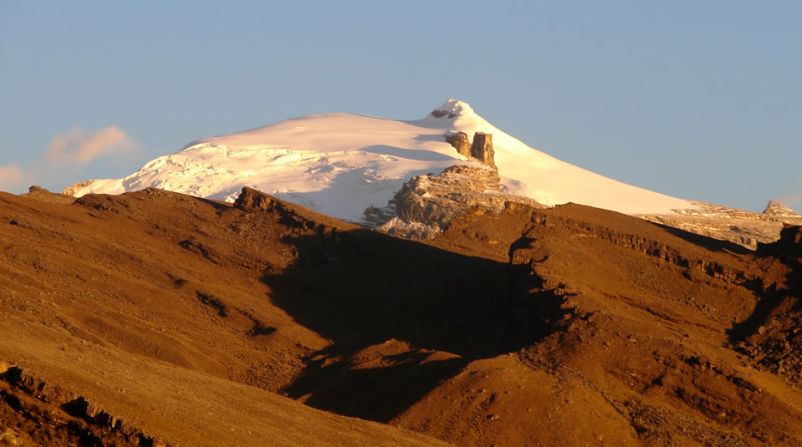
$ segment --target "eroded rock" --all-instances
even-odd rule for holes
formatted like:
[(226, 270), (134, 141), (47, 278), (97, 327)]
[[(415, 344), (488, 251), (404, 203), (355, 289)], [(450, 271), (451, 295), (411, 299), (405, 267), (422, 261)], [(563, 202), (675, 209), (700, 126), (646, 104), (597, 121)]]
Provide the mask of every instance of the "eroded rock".
[(476, 159), (489, 166), (496, 168), (494, 157), (494, 150), (492, 140), (492, 134), (476, 132), (471, 146), (471, 156)]
[(500, 178), (495, 167), (477, 165), (453, 165), (438, 175), (424, 175), (414, 177), (404, 184), (385, 208), (370, 208), (366, 211), (364, 220), (370, 226), (394, 235), (418, 239), (430, 239), (444, 230), (455, 217), (472, 210), (495, 213), (502, 211), (510, 202), (538, 208), (543, 207), (535, 201), (526, 197), (503, 193), (500, 183)]
[(494, 150), (492, 140), (492, 134), (480, 132), (475, 132), (472, 142), (468, 139), (468, 135), (462, 131), (445, 136), (446, 141), (454, 147), (458, 153), (464, 156), (478, 160), (484, 164), (496, 169), (494, 158)]
[(802, 218), (802, 215), (791, 209), (783, 205), (781, 202), (772, 200), (767, 205), (762, 214), (767, 217), (788, 218)]
[(456, 149), (458, 153), (464, 156), (469, 157), (471, 156), (471, 143), (468, 138), (467, 134), (463, 132), (459, 132), (450, 135), (446, 135), (446, 141), (450, 144)]

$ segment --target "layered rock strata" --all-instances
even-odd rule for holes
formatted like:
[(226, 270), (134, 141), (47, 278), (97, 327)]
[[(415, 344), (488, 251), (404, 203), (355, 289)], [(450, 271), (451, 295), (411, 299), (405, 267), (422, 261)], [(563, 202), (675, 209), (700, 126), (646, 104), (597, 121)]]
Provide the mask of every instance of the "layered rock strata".
[(455, 165), (444, 170), (441, 174), (416, 176), (407, 181), (384, 208), (370, 207), (365, 211), (364, 222), (369, 226), (393, 235), (417, 239), (430, 239), (443, 231), (453, 219), (467, 212), (471, 212), (479, 214), (500, 212), (505, 209), (519, 204), (539, 208), (544, 207), (530, 198), (504, 193), (494, 159), (494, 151), (492, 143), (492, 134), (475, 133), (472, 144), (465, 133), (446, 135), (446, 140), (461, 154), (481, 162), (468, 165)]

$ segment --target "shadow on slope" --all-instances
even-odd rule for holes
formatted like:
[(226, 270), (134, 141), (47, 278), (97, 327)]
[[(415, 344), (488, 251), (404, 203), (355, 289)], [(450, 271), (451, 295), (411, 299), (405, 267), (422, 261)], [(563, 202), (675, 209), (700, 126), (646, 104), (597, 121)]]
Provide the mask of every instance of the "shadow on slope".
[(379, 421), (389, 421), (441, 382), (455, 375), (471, 360), (492, 357), (531, 345), (554, 330), (566, 311), (562, 307), (563, 299), (557, 292), (539, 290), (540, 282), (528, 264), (519, 265), (466, 256), (418, 243), (364, 230), (291, 236), (285, 241), (297, 248), (296, 262), (280, 273), (266, 273), (262, 279), (271, 289), (271, 301), (286, 311), (299, 323), (334, 341), (330, 347), (308, 359), (307, 369), (285, 392), (292, 397), (305, 399), (308, 404), (322, 409)]
[(706, 250), (714, 252), (729, 252), (742, 255), (751, 254), (755, 252), (747, 248), (733, 242), (716, 239), (698, 234), (689, 232), (685, 230), (654, 222), (647, 222), (658, 227), (666, 232), (698, 246)]
[(734, 325), (729, 334), (730, 340), (740, 352), (750, 355), (759, 365), (796, 383), (802, 383), (802, 332), (799, 328), (802, 324), (802, 226), (787, 226), (782, 230), (780, 239), (773, 243), (758, 245), (757, 255), (767, 264), (766, 271), (761, 288), (757, 292), (759, 299), (752, 314), (746, 319)]

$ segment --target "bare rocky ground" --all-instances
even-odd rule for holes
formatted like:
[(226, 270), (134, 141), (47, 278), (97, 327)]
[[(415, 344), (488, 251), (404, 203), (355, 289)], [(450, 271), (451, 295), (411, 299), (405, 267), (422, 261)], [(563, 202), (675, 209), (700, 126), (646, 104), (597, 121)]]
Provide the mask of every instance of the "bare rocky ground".
[(764, 211), (760, 213), (702, 202), (694, 202), (698, 209), (694, 210), (678, 210), (675, 214), (639, 216), (651, 221), (712, 238), (733, 242), (751, 249), (756, 249), (758, 245), (773, 242), (777, 240), (784, 225), (802, 225), (802, 215), (790, 209), (775, 201), (770, 201)]
[(119, 196), (86, 196), (73, 202), (41, 191), (26, 197), (0, 195), (0, 445), (435, 445), (442, 442), (471, 446), (501, 445), (718, 446), (802, 445), (802, 391), (800, 387), (800, 232), (788, 226), (779, 242), (752, 250), (631, 217), (573, 204), (544, 210), (511, 201), (491, 211), (481, 207), (453, 217), (440, 234), (425, 243), (399, 239), (359, 228), (246, 189), (234, 206), (158, 190), (146, 190)]

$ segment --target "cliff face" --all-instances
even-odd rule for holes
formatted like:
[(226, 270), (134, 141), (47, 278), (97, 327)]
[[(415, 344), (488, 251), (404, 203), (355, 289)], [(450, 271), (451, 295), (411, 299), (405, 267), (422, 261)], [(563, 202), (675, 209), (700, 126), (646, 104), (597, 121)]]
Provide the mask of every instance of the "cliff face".
[(453, 219), (468, 212), (481, 214), (488, 213), (497, 213), (516, 204), (539, 208), (543, 206), (530, 198), (504, 193), (500, 184), (500, 178), (494, 160), (494, 152), (491, 134), (477, 132), (471, 143), (465, 133), (460, 132), (445, 137), (458, 153), (479, 162), (468, 165), (455, 165), (447, 168), (441, 174), (417, 176), (407, 181), (384, 208), (371, 207), (366, 210), (364, 220), (369, 226), (393, 235), (417, 239), (429, 239), (444, 231)]
[(495, 151), (493, 145), (492, 134), (481, 132), (475, 132), (472, 142), (465, 132), (458, 132), (445, 135), (445, 140), (461, 155), (478, 160), (484, 164), (496, 169), (495, 160)]
[(474, 136), (473, 142), (471, 146), (471, 156), (484, 164), (496, 169), (494, 157), (494, 150), (492, 140), (492, 134), (477, 132)]

